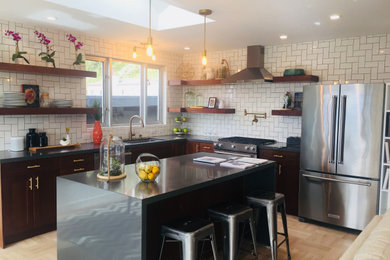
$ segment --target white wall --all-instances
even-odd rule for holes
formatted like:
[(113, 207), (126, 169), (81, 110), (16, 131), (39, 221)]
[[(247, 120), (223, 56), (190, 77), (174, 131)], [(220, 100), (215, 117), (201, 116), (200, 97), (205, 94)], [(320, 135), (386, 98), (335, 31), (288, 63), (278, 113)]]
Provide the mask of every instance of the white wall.
[[(336, 39), (270, 46), (265, 46), (265, 68), (275, 76), (281, 76), (286, 68), (303, 68), (307, 74), (319, 75), (322, 84), (332, 84), (336, 82), (345, 83), (370, 83), (390, 81), (390, 34), (378, 35)], [(236, 108), (236, 113), (232, 115), (206, 114), (187, 114), (190, 120), (187, 126), (193, 133), (220, 136), (227, 136), (236, 135), (269, 138), (284, 142), (287, 136), (300, 136), (301, 122), (301, 117), (293, 117), (271, 116), (271, 109), (281, 109), (284, 102), (282, 98), (286, 91), (295, 92), (302, 91), (303, 86), (310, 83), (271, 84), (267, 83), (258, 84), (251, 83), (249, 84), (185, 87), (183, 93), (189, 90), (197, 94), (201, 93), (204, 97), (204, 106), (208, 97), (217, 97), (225, 101), (225, 107)], [(208, 66), (214, 68), (218, 67), (222, 58), (228, 59), (232, 74), (246, 67), (246, 47), (242, 49), (208, 52)], [(183, 63), (187, 67), (192, 67), (195, 79), (201, 77), (200, 53), (184, 54)], [(252, 116), (243, 117), (245, 108), (250, 112), (266, 112), (269, 117), (265, 119), (259, 119), (259, 123), (251, 124)]]
[[(45, 34), (54, 44), (56, 67), (61, 68), (73, 68), (72, 64), (75, 56), (73, 45), (66, 38), (66, 34), (71, 33), (76, 35), (78, 39), (85, 43), (81, 50), (83, 54), (126, 59), (131, 60), (132, 44), (118, 42), (69, 31), (55, 30), (27, 24), (21, 24), (8, 21), (0, 20), (1, 35), (0, 40), (0, 62), (12, 62), (11, 57), (15, 49), (14, 43), (11, 38), (4, 36), (4, 31), (9, 29), (20, 33), (22, 39), (20, 43), (20, 50), (29, 52), (26, 56), (32, 65), (50, 66), (39, 59), (38, 54), (43, 50), (34, 33), (35, 29)], [(65, 135), (65, 127), (69, 127), (72, 142), (92, 142), (92, 129), (87, 129), (85, 115), (24, 115), (20, 116), (0, 116), (0, 150), (8, 149), (10, 136), (25, 136), (29, 128), (37, 128), (39, 132), (46, 131), (48, 136), (50, 145), (57, 144), (61, 137)], [(36, 84), (40, 86), (40, 92), (49, 92), (51, 99), (72, 99), (75, 107), (85, 107), (86, 100), (85, 79), (81, 78), (49, 76), (7, 72), (0, 71), (0, 95), (4, 92), (20, 92), (20, 84)], [(176, 67), (181, 62), (182, 56), (168, 53), (158, 53), (156, 63), (163, 65), (166, 72), (165, 78), (175, 78)], [(136, 133), (153, 136), (170, 133), (171, 126), (151, 126), (141, 129), (137, 129)], [(171, 93), (167, 88), (167, 106), (178, 106), (181, 101), (181, 89)], [(129, 129), (128, 127), (104, 128), (103, 133), (112, 132), (117, 135), (127, 137)], [(138, 61), (152, 62), (140, 53)], [(86, 69), (82, 66), (77, 66), (77, 69)], [(174, 115), (168, 115), (169, 119)], [(174, 120), (168, 120), (169, 124)]]

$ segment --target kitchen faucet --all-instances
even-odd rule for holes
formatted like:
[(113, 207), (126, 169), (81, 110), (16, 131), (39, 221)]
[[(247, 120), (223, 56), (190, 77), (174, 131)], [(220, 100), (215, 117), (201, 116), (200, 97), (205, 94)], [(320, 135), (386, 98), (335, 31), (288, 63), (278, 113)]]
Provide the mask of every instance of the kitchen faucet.
[(131, 116), (131, 117), (129, 121), (130, 128), (129, 135), (130, 140), (132, 140), (133, 136), (135, 136), (135, 134), (133, 134), (133, 130), (132, 127), (133, 127), (132, 125), (134, 118), (138, 118), (140, 120), (142, 128), (143, 126), (144, 128), (144, 122), (142, 118), (138, 115), (135, 115)]

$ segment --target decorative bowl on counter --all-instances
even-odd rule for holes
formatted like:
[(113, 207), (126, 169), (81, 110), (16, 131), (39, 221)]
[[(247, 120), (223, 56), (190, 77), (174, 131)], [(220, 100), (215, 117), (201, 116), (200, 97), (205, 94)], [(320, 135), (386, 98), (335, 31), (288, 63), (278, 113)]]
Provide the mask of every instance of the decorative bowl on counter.
[(160, 173), (160, 161), (158, 157), (152, 154), (148, 153), (141, 153), (136, 160), (135, 167), (136, 173), (139, 178), (140, 178), (142, 182), (153, 182), (157, 178)]

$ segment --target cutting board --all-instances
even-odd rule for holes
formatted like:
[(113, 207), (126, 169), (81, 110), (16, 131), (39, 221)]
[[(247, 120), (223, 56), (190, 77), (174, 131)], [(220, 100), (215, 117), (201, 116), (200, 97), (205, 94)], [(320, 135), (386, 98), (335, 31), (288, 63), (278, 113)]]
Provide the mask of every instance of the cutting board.
[(59, 149), (70, 148), (79, 147), (80, 145), (80, 143), (74, 143), (76, 144), (62, 145), (57, 145), (42, 147), (31, 147), (30, 146), (29, 151), (35, 153), (38, 151), (46, 151), (52, 149)]

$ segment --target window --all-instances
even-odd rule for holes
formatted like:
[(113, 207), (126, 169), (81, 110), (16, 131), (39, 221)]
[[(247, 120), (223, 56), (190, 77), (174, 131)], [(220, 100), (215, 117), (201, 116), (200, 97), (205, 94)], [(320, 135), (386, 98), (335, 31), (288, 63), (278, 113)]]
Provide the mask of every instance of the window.
[[(87, 79), (87, 107), (97, 106), (103, 111), (102, 124), (105, 126), (119, 126), (124, 125), (128, 126), (130, 117), (134, 115), (140, 115), (144, 120), (145, 124), (158, 124), (162, 123), (162, 68), (152, 65), (131, 62), (106, 58), (87, 57), (86, 64), (87, 70), (97, 72), (97, 79)], [(92, 115), (87, 115), (87, 124), (92, 124), (94, 119)]]
[[(103, 107), (103, 96), (104, 74), (105, 76), (104, 69), (104, 60), (100, 59), (94, 60), (86, 60), (86, 71), (94, 71), (98, 74), (96, 78), (86, 78), (86, 107), (97, 107), (100, 111), (100, 115)], [(95, 115), (87, 114), (87, 124), (93, 124), (95, 119)]]

